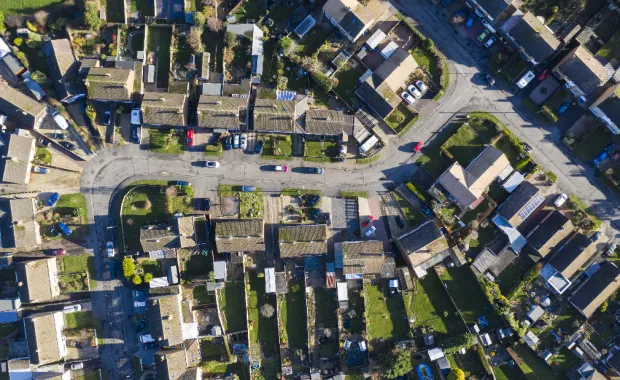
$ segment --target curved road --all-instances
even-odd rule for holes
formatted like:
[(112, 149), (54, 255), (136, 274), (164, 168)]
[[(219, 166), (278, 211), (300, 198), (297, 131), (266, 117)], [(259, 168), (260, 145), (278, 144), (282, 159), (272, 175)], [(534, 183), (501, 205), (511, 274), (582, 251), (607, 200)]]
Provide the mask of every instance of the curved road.
[[(123, 302), (131, 297), (118, 280), (102, 281), (107, 270), (104, 255), (104, 243), (109, 240), (117, 241), (108, 232), (116, 219), (109, 215), (111, 198), (116, 190), (138, 179), (190, 180), (196, 189), (196, 196), (207, 190), (216, 190), (219, 183), (229, 183), (261, 186), (264, 191), (278, 191), (284, 187), (301, 187), (322, 189), (327, 196), (337, 195), (339, 189), (365, 190), (371, 193), (385, 189), (387, 183), (400, 182), (413, 174), (416, 168), (411, 150), (413, 142), (424, 141), (428, 144), (457, 113), (477, 110), (491, 112), (506, 124), (514, 134), (532, 147), (534, 160), (546, 170), (552, 170), (557, 174), (559, 186), (567, 193), (574, 193), (584, 200), (605, 223), (607, 232), (612, 239), (616, 238), (620, 225), (615, 223), (619, 215), (617, 200), (608, 189), (601, 187), (594, 177), (592, 171), (575, 160), (561, 143), (561, 134), (556, 130), (542, 128), (531, 122), (532, 116), (521, 108), (519, 95), (512, 94), (498, 87), (487, 87), (482, 77), (477, 48), (471, 51), (461, 36), (456, 35), (436, 7), (421, 0), (406, 0), (407, 5), (393, 4), (405, 14), (415, 15), (414, 23), (435, 41), (436, 45), (449, 59), (452, 84), (438, 107), (425, 115), (402, 137), (394, 137), (384, 149), (380, 160), (369, 165), (323, 164), (326, 169), (323, 175), (306, 175), (292, 172), (280, 173), (260, 171), (260, 165), (280, 163), (263, 160), (255, 155), (245, 155), (238, 151), (224, 153), (219, 169), (209, 169), (192, 166), (191, 162), (205, 159), (203, 152), (187, 152), (177, 156), (157, 154), (144, 150), (133, 144), (107, 149), (91, 160), (84, 170), (81, 180), (81, 190), (87, 198), (89, 221), (95, 228), (91, 228), (91, 241), (95, 242), (95, 250), (98, 287), (92, 296), (94, 310), (104, 318), (104, 334), (106, 341), (101, 353), (103, 368), (112, 370), (111, 379), (124, 378), (133, 373), (131, 357), (137, 344), (123, 309)], [(290, 166), (314, 165), (294, 159)]]

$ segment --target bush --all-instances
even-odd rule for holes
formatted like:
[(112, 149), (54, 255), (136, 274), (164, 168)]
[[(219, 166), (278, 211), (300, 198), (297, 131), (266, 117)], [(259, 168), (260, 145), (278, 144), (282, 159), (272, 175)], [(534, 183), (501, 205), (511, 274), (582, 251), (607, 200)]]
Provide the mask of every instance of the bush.
[(549, 171), (544, 174), (554, 183), (557, 182), (557, 176), (554, 172), (550, 171)]
[(144, 282), (147, 283), (148, 283), (153, 279), (153, 275), (150, 273), (146, 273), (144, 276)]
[(26, 22), (26, 26), (29, 31), (33, 32), (37, 32), (38, 30), (37, 26), (28, 20)]
[(429, 51), (433, 49), (434, 47), (434, 42), (429, 38), (428, 38), (423, 41), (423, 47), (424, 49)]
[(27, 44), (28, 47), (32, 49), (37, 49), (41, 47), (42, 45), (42, 41), (38, 41), (33, 39), (29, 39), (26, 44)]
[(122, 265), (123, 269), (123, 273), (126, 278), (128, 278), (134, 275), (135, 273), (135, 265), (133, 259), (129, 257), (125, 257), (123, 260)]
[(424, 193), (418, 190), (415, 185), (414, 185), (410, 182), (406, 182), (406, 187), (416, 196), (423, 202), (428, 203), (428, 199), (424, 194)]
[(236, 34), (232, 32), (228, 31), (225, 33), (224, 40), (225, 46), (230, 49), (234, 48), (238, 43)]
[(469, 332), (458, 335), (445, 338), (440, 344), (446, 354), (453, 354), (459, 351), (464, 348), (467, 349), (476, 343), (476, 336)]
[(312, 72), (311, 75), (313, 79), (322, 88), (327, 92), (330, 92), (336, 84), (336, 82), (323, 73), (321, 72)]
[(465, 380), (465, 375), (463, 371), (459, 368), (451, 368), (449, 373), (447, 377), (447, 380)]
[(520, 282), (513, 288), (508, 292), (507, 297), (510, 300), (512, 300), (521, 293), (523, 288), (527, 285), (534, 281), (538, 276), (542, 268), (542, 263), (539, 262), (527, 271)]
[(100, 29), (104, 22), (99, 18), (99, 12), (96, 3), (90, 1), (86, 3), (84, 16), (84, 20), (87, 27), (92, 30), (97, 31)]
[(18, 37), (13, 40), (13, 44), (18, 47), (20, 47), (23, 43), (23, 39), (20, 37)]
[(516, 171), (520, 171), (531, 161), (531, 157), (527, 156), (519, 161), (515, 166), (514, 168)]
[(477, 351), (481, 361), (488, 375), (492, 377), (493, 371), (493, 369), (489, 363), (483, 348), (481, 344), (477, 344)]
[(4, 13), (0, 11), (0, 34), (4, 34), (6, 31), (6, 27), (4, 23), (5, 18)]
[(411, 360), (412, 352), (408, 350), (402, 350), (394, 349), (388, 353), (382, 356), (380, 360), (383, 375), (388, 379), (395, 379), (404, 376), (413, 371)]
[(135, 285), (140, 285), (143, 281), (141, 276), (137, 274), (135, 275), (134, 275), (132, 279), (132, 283)]
[(194, 16), (194, 22), (196, 26), (202, 27), (204, 26), (206, 22), (206, 18), (204, 14), (200, 12), (196, 12)]

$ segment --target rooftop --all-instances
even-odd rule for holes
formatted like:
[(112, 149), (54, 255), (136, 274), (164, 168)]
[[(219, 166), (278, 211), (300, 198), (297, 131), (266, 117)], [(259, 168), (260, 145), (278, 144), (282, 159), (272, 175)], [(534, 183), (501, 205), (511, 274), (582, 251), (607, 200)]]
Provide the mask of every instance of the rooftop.
[(198, 126), (205, 128), (214, 128), (239, 129), (239, 123), (240, 111), (247, 109), (248, 99), (244, 98), (239, 98), (227, 96), (208, 96), (204, 95), (200, 97), (197, 107), (198, 117)]
[(539, 207), (543, 203), (539, 201), (538, 196), (542, 197), (541, 200), (545, 199), (538, 188), (529, 182), (526, 181), (521, 183), (515, 191), (500, 206), (497, 211), (505, 219), (514, 227), (517, 227)]
[(66, 355), (66, 343), (58, 339), (62, 334), (62, 330), (64, 326), (64, 317), (62, 312), (45, 312), (43, 313), (33, 314), (24, 318), (24, 324), (28, 346), (29, 355), (31, 364), (38, 365), (50, 364), (62, 360)]
[(582, 233), (576, 233), (568, 242), (561, 246), (549, 262), (549, 264), (566, 278), (569, 279), (583, 266), (593, 257), (596, 252), (596, 247), (594, 243)]
[(363, 127), (360, 121), (353, 115), (348, 115), (340, 111), (328, 110), (318, 110), (310, 109), (306, 111), (305, 130), (306, 134), (325, 135), (340, 135), (344, 133), (348, 135), (353, 135), (355, 130)]
[(175, 93), (145, 92), (141, 105), (143, 121), (145, 124), (175, 126), (186, 126), (188, 121), (187, 118), (187, 95)]
[(253, 220), (216, 221), (215, 231), (217, 249), (219, 253), (227, 252), (239, 252), (262, 251), (265, 249), (263, 234), (263, 220), (258, 220)]
[(89, 97), (96, 100), (119, 101), (129, 101), (133, 92), (134, 78), (134, 70), (99, 67), (92, 67), (89, 71), (86, 81)]
[(354, 38), (369, 24), (373, 21), (373, 17), (362, 4), (355, 0), (328, 0), (323, 8), (348, 34)]
[(589, 50), (582, 45), (578, 45), (559, 65), (560, 70), (586, 94), (591, 94), (610, 79), (614, 72), (613, 67), (606, 68), (604, 64), (599, 61)]
[[(153, 297), (147, 299), (147, 306), (148, 310), (147, 315), (148, 321), (153, 338), (160, 339), (160, 343), (164, 346), (173, 346), (183, 343), (183, 330), (182, 325), (183, 323), (181, 309), (181, 294), (171, 294)], [(185, 360), (185, 356), (183, 353), (183, 360)]]
[(539, 225), (534, 228), (526, 237), (527, 241), (532, 247), (536, 249), (541, 256), (544, 257), (574, 230), (571, 220), (559, 211), (555, 210), (550, 210), (542, 220)]
[(413, 228), (396, 238), (396, 242), (397, 246), (408, 259), (412, 268), (422, 264), (437, 254), (448, 249), (448, 243), (443, 235), (436, 226), (433, 220), (430, 220), (417, 227)]
[(514, 22), (509, 21), (505, 24), (513, 26), (507, 31), (514, 39), (536, 62), (540, 63), (552, 54), (559, 47), (560, 42), (533, 13), (529, 12), (521, 15), (515, 13), (514, 17), (518, 18), (518, 21)]
[(570, 299), (571, 303), (588, 319), (599, 307), (606, 300), (620, 287), (620, 270), (615, 264), (603, 260), (598, 271), (592, 275), (583, 286), (576, 291)]
[(342, 242), (343, 264), (343, 271), (345, 275), (350, 275), (359, 274), (366, 275), (370, 274), (381, 275), (382, 277), (389, 278), (396, 276), (396, 268), (394, 258), (385, 255), (382, 241), (358, 241), (356, 242)]
[(51, 301), (56, 297), (60, 295), (60, 289), (58, 283), (58, 271), (55, 257), (40, 259), (16, 263), (16, 270), (19, 281), (18, 286), (21, 301), (27, 303), (38, 303)]
[(34, 156), (35, 144), (35, 138), (11, 134), (7, 136), (7, 145), (2, 162), (1, 181), (18, 184), (27, 184), (30, 179), (30, 173), (32, 166), (31, 161)]
[(301, 257), (309, 255), (322, 255), (327, 254), (327, 229), (326, 225), (296, 225), (294, 226), (280, 226), (278, 231), (279, 235), (280, 256), (283, 258), (288, 258)]
[(293, 101), (269, 99), (256, 99), (254, 107), (254, 130), (268, 132), (277, 132), (292, 133), (296, 131), (295, 122), (295, 102)]

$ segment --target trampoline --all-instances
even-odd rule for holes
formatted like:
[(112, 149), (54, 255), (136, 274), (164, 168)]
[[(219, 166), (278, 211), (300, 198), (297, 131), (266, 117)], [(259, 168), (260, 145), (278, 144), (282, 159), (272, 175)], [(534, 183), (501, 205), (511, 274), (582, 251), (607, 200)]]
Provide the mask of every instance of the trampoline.
[(433, 380), (433, 377), (431, 369), (427, 364), (421, 364), (417, 366), (416, 371), (419, 380)]

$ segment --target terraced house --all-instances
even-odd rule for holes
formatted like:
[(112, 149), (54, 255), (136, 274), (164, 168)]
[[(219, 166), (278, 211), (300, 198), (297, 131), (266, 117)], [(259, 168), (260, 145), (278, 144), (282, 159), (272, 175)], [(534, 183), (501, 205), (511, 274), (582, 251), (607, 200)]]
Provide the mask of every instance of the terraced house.
[(18, 289), (21, 302), (26, 303), (42, 303), (52, 301), (60, 295), (60, 289), (58, 281), (59, 275), (56, 260), (54, 257), (17, 263), (16, 268), (16, 273), (18, 285)]
[(83, 86), (78, 79), (78, 72), (79, 64), (73, 54), (70, 41), (67, 39), (57, 39), (46, 42), (42, 49), (46, 57), (51, 76), (54, 82), (54, 87), (59, 100), (70, 103), (84, 96), (85, 95)]
[(326, 256), (328, 252), (327, 241), (327, 225), (296, 225), (294, 226), (281, 226), (278, 231), (279, 233), (279, 240), (280, 256), (282, 259), (307, 268), (318, 268), (318, 258), (321, 256)]
[(444, 236), (435, 224), (434, 220), (430, 220), (418, 226), (410, 229), (399, 236), (395, 240), (396, 245), (405, 260), (419, 278), (424, 277), (427, 273), (427, 269), (439, 263), (450, 255), (448, 243)]
[(365, 278), (372, 279), (387, 279), (397, 277), (395, 259), (385, 254), (383, 242), (377, 241), (358, 241), (356, 242), (339, 242), (335, 243), (335, 267), (343, 270), (346, 280), (360, 280)]
[(47, 108), (42, 104), (27, 96), (4, 82), (0, 82), (0, 112), (20, 124), (21, 127), (37, 130), (43, 121), (47, 113)]
[(198, 325), (193, 321), (184, 321), (181, 309), (182, 298), (178, 286), (174, 286), (169, 289), (175, 294), (169, 294), (154, 296), (150, 297), (147, 301), (147, 318), (151, 331), (152, 337), (158, 341), (160, 346), (167, 347), (177, 346), (181, 344), (186, 340), (198, 338)]
[(507, 36), (509, 40), (526, 60), (534, 65), (542, 62), (552, 56), (559, 47), (561, 43), (545, 25), (531, 12), (524, 13), (518, 10), (500, 27)]
[(35, 201), (31, 198), (25, 198), (23, 199), (13, 199), (0, 202), (0, 228), (2, 248), (15, 250), (33, 248), (41, 244), (40, 226), (35, 219), (36, 211)]
[(202, 368), (198, 367), (194, 359), (188, 356), (188, 353), (185, 348), (173, 348), (175, 349), (160, 350), (155, 353), (155, 374), (157, 379), (174, 380), (202, 380)]
[(602, 62), (587, 49), (582, 45), (573, 49), (553, 68), (553, 72), (556, 76), (564, 81), (565, 85), (579, 102), (584, 102), (590, 98), (598, 89), (610, 80), (615, 71), (611, 64)]
[(94, 67), (89, 70), (85, 83), (88, 90), (89, 99), (105, 102), (116, 102), (129, 103), (133, 101), (132, 96), (134, 92), (134, 83), (135, 75), (134, 70), (110, 68)]
[(35, 156), (35, 139), (31, 137), (12, 134), (7, 136), (7, 140), (5, 146), (0, 148), (2, 152), (2, 161), (0, 161), (0, 178), (2, 182), (18, 184), (27, 184), (30, 182), (32, 166), (31, 163)]
[(143, 123), (150, 126), (156, 127), (160, 126), (171, 127), (186, 127), (188, 123), (188, 103), (186, 94), (154, 92), (146, 92), (143, 97), (141, 105)]
[(356, 0), (328, 0), (323, 7), (323, 14), (347, 39), (353, 43), (367, 30), (374, 24), (375, 20), (372, 14), (361, 4)]
[(560, 294), (564, 293), (571, 285), (571, 278), (593, 257), (596, 252), (596, 245), (591, 240), (581, 233), (575, 233), (571, 238), (558, 249), (553, 256), (541, 271), (541, 275), (552, 289)]
[(246, 124), (247, 117), (246, 112), (248, 105), (248, 99), (225, 96), (210, 96), (204, 95), (200, 97), (197, 107), (197, 125), (202, 128), (215, 129), (227, 131), (235, 131), (240, 129), (241, 124)]
[(263, 227), (263, 220), (237, 220), (233, 221), (217, 221), (215, 228), (215, 240), (218, 253), (253, 252), (261, 252), (265, 250)]
[(38, 366), (54, 363), (64, 360), (67, 354), (66, 338), (63, 336), (64, 322), (64, 317), (62, 312), (46, 312), (33, 314), (27, 317), (23, 320), (31, 365)]
[(256, 99), (253, 110), (253, 129), (258, 132), (292, 133), (301, 132), (301, 128), (298, 128), (296, 122), (296, 106), (295, 101), (268, 99)]

